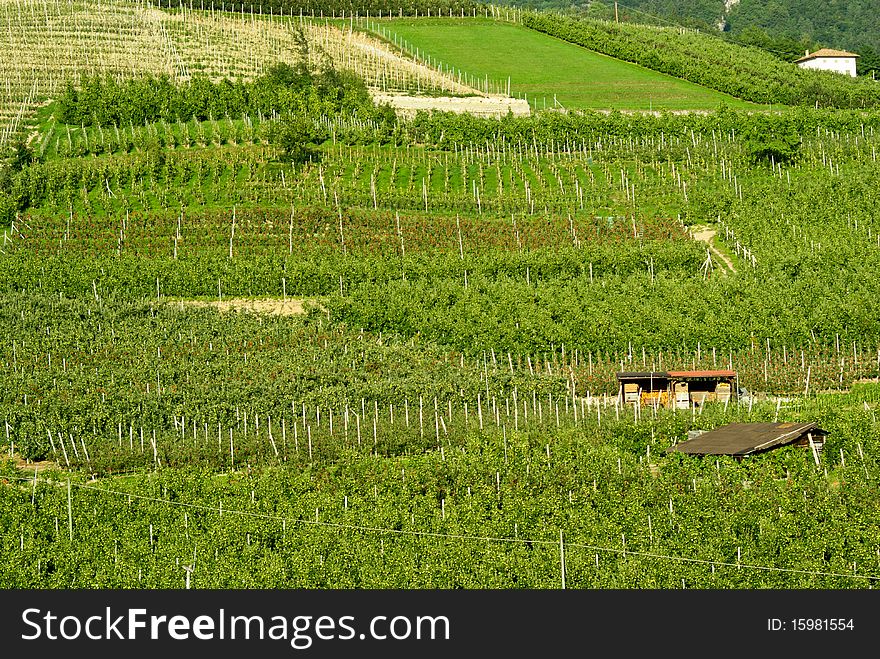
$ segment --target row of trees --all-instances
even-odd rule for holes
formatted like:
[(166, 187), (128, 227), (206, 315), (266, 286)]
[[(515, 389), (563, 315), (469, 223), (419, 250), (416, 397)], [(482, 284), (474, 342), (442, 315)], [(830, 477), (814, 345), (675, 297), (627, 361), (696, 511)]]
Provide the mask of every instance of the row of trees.
[(58, 119), (63, 123), (75, 125), (128, 126), (163, 121), (170, 122), (238, 117), (247, 114), (273, 115), (291, 113), (319, 116), (372, 110), (372, 103), (363, 81), (352, 74), (336, 70), (328, 64), (315, 72), (300, 64), (293, 66), (279, 62), (264, 75), (250, 82), (223, 80), (217, 83), (201, 76), (179, 84), (166, 76), (150, 76), (121, 80), (108, 76), (84, 76), (78, 85), (69, 82), (58, 102)]
[(744, 152), (753, 163), (796, 162), (803, 137), (821, 131), (856, 133), (880, 129), (880, 112), (868, 111), (798, 108), (782, 113), (759, 113), (736, 110), (723, 106), (712, 113), (679, 114), (664, 112), (659, 114), (583, 111), (563, 113), (544, 113), (528, 117), (477, 118), (469, 115), (435, 112), (420, 112), (405, 127), (407, 137), (418, 143), (445, 149), (464, 144), (506, 143), (525, 145), (568, 145), (573, 148), (584, 143), (606, 142), (610, 139), (666, 139), (674, 137), (734, 135), (744, 146)]
[[(872, 446), (876, 432), (862, 416), (831, 421), (832, 437), (845, 436), (846, 466), (835, 464), (837, 445), (828, 448), (829, 478), (814, 466), (809, 451), (791, 447), (743, 461), (662, 454), (662, 450), (692, 427), (690, 415), (667, 415), (655, 423), (610, 422), (540, 434), (493, 430), (445, 440), (446, 450), (419, 451), (409, 456), (367, 457), (364, 450), (287, 469), (250, 468), (223, 476), (208, 468), (142, 470), (125, 478), (86, 484), (80, 475), (47, 474), (30, 483), (7, 462), (2, 469), (0, 583), (7, 588), (178, 588), (191, 581), (193, 588), (559, 588), (561, 568), (558, 533), (564, 530), (566, 583), (573, 588), (681, 588), (683, 580), (689, 588), (867, 588), (865, 576), (877, 573), (876, 539), (880, 515), (871, 503), (878, 458)], [(723, 423), (737, 417), (718, 414), (702, 419), (707, 424)], [(851, 437), (863, 433), (863, 456)]]

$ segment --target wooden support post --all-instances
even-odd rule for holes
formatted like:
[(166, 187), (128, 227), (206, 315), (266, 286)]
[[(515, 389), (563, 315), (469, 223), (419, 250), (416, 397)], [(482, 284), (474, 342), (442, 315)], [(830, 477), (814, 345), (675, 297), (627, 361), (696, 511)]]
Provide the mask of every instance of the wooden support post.
[(68, 515), (69, 535), (69, 539), (72, 544), (73, 541), (73, 531), (72, 508), (72, 497), (71, 482), (68, 478), (67, 485), (67, 493)]
[(812, 437), (812, 433), (808, 433), (807, 436), (809, 444), (816, 466), (818, 467), (820, 463), (818, 452), (815, 444)]
[(561, 577), (561, 585), (562, 589), (566, 589), (566, 580), (565, 559), (564, 550), (563, 533), (560, 529), (559, 542), (560, 559)]

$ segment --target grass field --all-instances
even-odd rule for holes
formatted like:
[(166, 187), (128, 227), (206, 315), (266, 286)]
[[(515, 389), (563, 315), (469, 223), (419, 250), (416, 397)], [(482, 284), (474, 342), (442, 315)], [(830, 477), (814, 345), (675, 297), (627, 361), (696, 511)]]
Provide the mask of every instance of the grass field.
[(578, 47), (516, 25), (476, 19), (419, 19), (382, 20), (381, 25), (425, 54), (477, 77), (486, 76), (494, 80), (511, 79), (511, 94), (519, 96), (525, 94), (535, 110), (554, 106), (553, 97), (565, 108), (640, 110), (682, 110), (715, 109), (722, 101), (732, 107), (757, 107), (752, 104), (718, 92)]

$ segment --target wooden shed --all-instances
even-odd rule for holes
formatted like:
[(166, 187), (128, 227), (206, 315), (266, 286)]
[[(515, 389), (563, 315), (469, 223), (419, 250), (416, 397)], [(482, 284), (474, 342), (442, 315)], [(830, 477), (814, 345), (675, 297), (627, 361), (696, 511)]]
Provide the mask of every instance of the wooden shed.
[(684, 371), (618, 372), (617, 377), (619, 384), (619, 397), (621, 403), (684, 409), (714, 401), (721, 402), (731, 402), (736, 399), (738, 387), (737, 372), (730, 370), (696, 370)]
[(732, 423), (710, 431), (703, 432), (694, 438), (677, 444), (669, 448), (666, 452), (678, 452), (696, 455), (726, 455), (739, 457), (763, 452), (792, 444), (810, 448), (818, 465), (819, 453), (823, 447), (828, 432), (818, 427), (816, 422), (759, 422), (757, 423)]

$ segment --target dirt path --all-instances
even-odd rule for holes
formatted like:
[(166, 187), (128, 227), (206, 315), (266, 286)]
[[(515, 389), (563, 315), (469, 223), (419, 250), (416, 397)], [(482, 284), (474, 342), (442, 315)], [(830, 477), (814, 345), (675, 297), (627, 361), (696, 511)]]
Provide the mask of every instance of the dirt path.
[(292, 298), (282, 299), (256, 299), (232, 298), (221, 301), (175, 300), (171, 303), (184, 307), (214, 308), (221, 312), (226, 312), (230, 311), (280, 315), (286, 316), (303, 315), (307, 313), (306, 303), (310, 303), (321, 308), (318, 304), (311, 300)]
[(419, 110), (436, 110), (470, 114), (485, 117), (497, 117), (506, 115), (510, 111), (516, 116), (530, 116), (530, 107), (527, 101), (500, 95), (477, 96), (467, 97), (445, 97), (415, 96), (399, 94), (389, 94), (376, 92), (372, 95), (377, 103), (389, 103), (397, 113), (406, 116), (413, 116)]
[(713, 240), (716, 235), (717, 231), (707, 226), (696, 226), (690, 228), (690, 233), (694, 240), (704, 242), (708, 247), (712, 255), (716, 257), (725, 264), (726, 268), (732, 273), (736, 273), (736, 269), (731, 260), (714, 246)]

